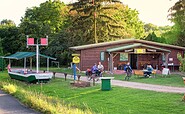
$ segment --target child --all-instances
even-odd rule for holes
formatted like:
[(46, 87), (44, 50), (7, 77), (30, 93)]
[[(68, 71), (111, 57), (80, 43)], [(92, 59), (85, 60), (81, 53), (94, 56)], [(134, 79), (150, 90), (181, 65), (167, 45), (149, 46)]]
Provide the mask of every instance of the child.
[(132, 69), (129, 62), (128, 61), (127, 65), (125, 65), (124, 69), (126, 73), (126, 75), (125, 80), (129, 80), (129, 78), (130, 78), (132, 73)]

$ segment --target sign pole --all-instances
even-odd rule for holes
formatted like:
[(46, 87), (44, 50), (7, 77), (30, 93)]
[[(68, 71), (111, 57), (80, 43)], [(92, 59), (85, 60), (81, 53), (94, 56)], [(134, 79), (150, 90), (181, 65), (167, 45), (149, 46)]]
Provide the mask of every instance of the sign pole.
[(74, 79), (75, 81), (76, 79), (76, 64), (74, 62), (73, 67)]
[(37, 42), (36, 47), (36, 71), (38, 74), (39, 68), (39, 46)]

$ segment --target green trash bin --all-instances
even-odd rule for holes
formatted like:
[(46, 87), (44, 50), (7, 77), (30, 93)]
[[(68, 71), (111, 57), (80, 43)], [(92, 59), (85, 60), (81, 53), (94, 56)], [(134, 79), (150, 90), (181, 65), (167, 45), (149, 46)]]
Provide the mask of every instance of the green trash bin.
[(101, 80), (101, 90), (103, 91), (107, 91), (111, 90), (111, 79), (115, 78), (113, 77), (102, 77), (100, 78)]

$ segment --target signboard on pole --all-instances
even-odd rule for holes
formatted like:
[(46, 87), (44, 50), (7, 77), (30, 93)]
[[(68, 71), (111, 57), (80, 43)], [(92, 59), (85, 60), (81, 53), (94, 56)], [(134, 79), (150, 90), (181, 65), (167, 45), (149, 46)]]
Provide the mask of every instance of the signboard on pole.
[(41, 45), (43, 46), (47, 46), (48, 44), (48, 39), (46, 38), (42, 38), (40, 39), (41, 41)]
[(34, 44), (34, 38), (27, 38), (27, 46), (33, 46)]
[(74, 56), (72, 60), (73, 63), (80, 63), (80, 58), (78, 56)]

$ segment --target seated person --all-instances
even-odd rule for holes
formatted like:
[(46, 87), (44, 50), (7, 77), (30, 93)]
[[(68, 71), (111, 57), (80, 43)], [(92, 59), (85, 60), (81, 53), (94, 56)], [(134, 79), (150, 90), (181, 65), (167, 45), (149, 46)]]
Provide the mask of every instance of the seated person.
[(146, 77), (151, 75), (153, 70), (153, 69), (151, 65), (147, 65), (147, 69), (146, 67), (147, 71), (144, 72), (144, 76)]
[(86, 76), (91, 76), (92, 74), (91, 69), (87, 69), (86, 72)]
[(92, 74), (98, 74), (98, 68), (96, 62), (93, 67), (91, 69)]
[(103, 70), (104, 72), (104, 66), (100, 63), (102, 62), (99, 62), (98, 67), (98, 76), (102, 76)]

